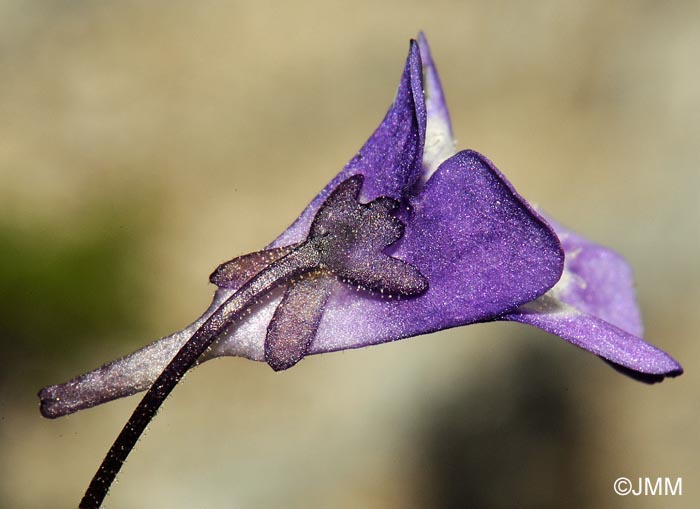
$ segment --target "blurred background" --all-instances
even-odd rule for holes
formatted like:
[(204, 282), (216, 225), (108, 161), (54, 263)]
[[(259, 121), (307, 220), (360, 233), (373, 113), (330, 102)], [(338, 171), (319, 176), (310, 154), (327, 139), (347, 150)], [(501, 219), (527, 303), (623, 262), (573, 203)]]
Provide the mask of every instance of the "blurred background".
[[(684, 376), (652, 387), (635, 382), (559, 339), (521, 325), (500, 323), (465, 327), (378, 347), (308, 358), (293, 370), (278, 375), (262, 364), (231, 358), (215, 360), (192, 372), (175, 391), (130, 458), (106, 502), (108, 507), (355, 508), (556, 507), (695, 508), (700, 502), (698, 329), (700, 325), (699, 219), (700, 5), (696, 2), (456, 2), (305, 2), (44, 2), (0, 0), (0, 502), (6, 508), (75, 507), (101, 459), (138, 401), (135, 396), (53, 421), (40, 417), (36, 393), (41, 386), (64, 381), (188, 324), (207, 307), (213, 291), (207, 276), (221, 261), (262, 247), (283, 230), (372, 133), (393, 98), (411, 36), (426, 31), (446, 90), (459, 147), (477, 149), (492, 159), (524, 196), (573, 229), (626, 255), (635, 270), (648, 339), (674, 355), (687, 370)], [(620, 477), (683, 477), (682, 497), (618, 497), (611, 486)]]

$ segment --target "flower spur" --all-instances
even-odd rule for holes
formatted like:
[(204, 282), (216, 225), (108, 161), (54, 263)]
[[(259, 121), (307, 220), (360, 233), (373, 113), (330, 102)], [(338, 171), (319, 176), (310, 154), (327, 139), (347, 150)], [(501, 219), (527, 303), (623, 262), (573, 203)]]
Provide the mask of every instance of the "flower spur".
[[(624, 262), (585, 240), (572, 248), (573, 234), (554, 224), (554, 229), (518, 195), (495, 167), (484, 157), (472, 151), (455, 152), (448, 113), (437, 72), (422, 34), (419, 44), (412, 42), (397, 96), (385, 119), (360, 151), (284, 233), (264, 251), (240, 257), (220, 266), (210, 278), (218, 287), (212, 305), (197, 322), (134, 353), (63, 384), (44, 388), (40, 393), (42, 414), (56, 417), (146, 389), (160, 374), (166, 376), (168, 364), (237, 293), (250, 286), (250, 278), (283, 262), (302, 244), (324, 213), (324, 201), (344, 186), (355, 186), (363, 201), (388, 210), (396, 202), (401, 206), (392, 213), (406, 224), (404, 236), (394, 232), (381, 260), (397, 260), (381, 279), (362, 250), (353, 244), (376, 232), (372, 227), (344, 238), (350, 242), (344, 250), (334, 250), (331, 264), (336, 270), (316, 267), (307, 279), (296, 279), (283, 294), (273, 289), (270, 302), (252, 305), (252, 313), (230, 328), (219, 327), (213, 344), (200, 355), (190, 354), (193, 363), (228, 354), (266, 361), (276, 370), (289, 368), (306, 355), (365, 346), (471, 323), (494, 320), (512, 320), (540, 327), (605, 358), (617, 368), (647, 382), (682, 373), (680, 366), (668, 355), (636, 337), (634, 296)], [(95, 507), (96, 494), (108, 490), (104, 474), (121, 465), (118, 461), (96, 475), (86, 507)], [(575, 263), (577, 254), (583, 259), (601, 260), (598, 269)], [(398, 283), (402, 275), (410, 274), (408, 287)], [(357, 283), (381, 295), (354, 289)], [(382, 228), (400, 228), (391, 219)], [(154, 402), (160, 404), (167, 394), (156, 394)], [(614, 310), (627, 310), (616, 322)], [(121, 434), (135, 434), (129, 423)], [(354, 285), (343, 285), (335, 275)], [(622, 297), (615, 296), (620, 285)]]

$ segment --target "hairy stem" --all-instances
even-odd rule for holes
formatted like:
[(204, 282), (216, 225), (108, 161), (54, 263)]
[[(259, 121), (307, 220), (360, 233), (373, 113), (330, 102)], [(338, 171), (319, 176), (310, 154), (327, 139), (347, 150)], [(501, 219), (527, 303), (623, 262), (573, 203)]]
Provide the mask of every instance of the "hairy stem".
[(198, 358), (226, 328), (263, 294), (277, 284), (303, 272), (313, 269), (318, 265), (318, 257), (313, 247), (305, 243), (285, 257), (269, 265), (246, 283), (210, 316), (178, 352), (155, 381), (141, 401), (111, 447), (91, 482), (80, 504), (81, 509), (99, 509), (111, 485), (124, 462), (148, 424), (153, 418), (166, 398)]

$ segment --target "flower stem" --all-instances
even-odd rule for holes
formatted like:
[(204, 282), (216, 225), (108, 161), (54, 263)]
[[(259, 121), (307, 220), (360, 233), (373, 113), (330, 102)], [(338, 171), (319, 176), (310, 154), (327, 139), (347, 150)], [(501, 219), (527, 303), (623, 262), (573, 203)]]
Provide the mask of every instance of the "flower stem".
[(80, 509), (99, 509), (111, 485), (124, 462), (148, 424), (153, 418), (166, 398), (199, 357), (225, 329), (263, 294), (278, 284), (304, 272), (314, 269), (318, 266), (318, 255), (313, 247), (308, 243), (303, 243), (288, 255), (271, 264), (254, 276), (216, 310), (192, 336), (169, 363), (150, 388), (137, 407), (110, 449), (92, 480), (80, 504)]

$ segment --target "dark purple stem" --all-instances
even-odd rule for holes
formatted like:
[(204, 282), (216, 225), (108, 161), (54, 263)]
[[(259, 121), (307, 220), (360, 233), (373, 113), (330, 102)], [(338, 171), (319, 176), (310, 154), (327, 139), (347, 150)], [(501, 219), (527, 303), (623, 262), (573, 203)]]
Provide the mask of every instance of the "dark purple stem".
[(83, 509), (99, 509), (110, 487), (124, 462), (148, 424), (153, 418), (166, 398), (199, 357), (226, 328), (262, 294), (277, 284), (303, 272), (315, 268), (318, 264), (318, 258), (315, 251), (310, 245), (305, 243), (287, 256), (273, 263), (253, 277), (216, 310), (177, 353), (150, 388), (135, 410), (110, 449), (92, 480), (79, 506)]

